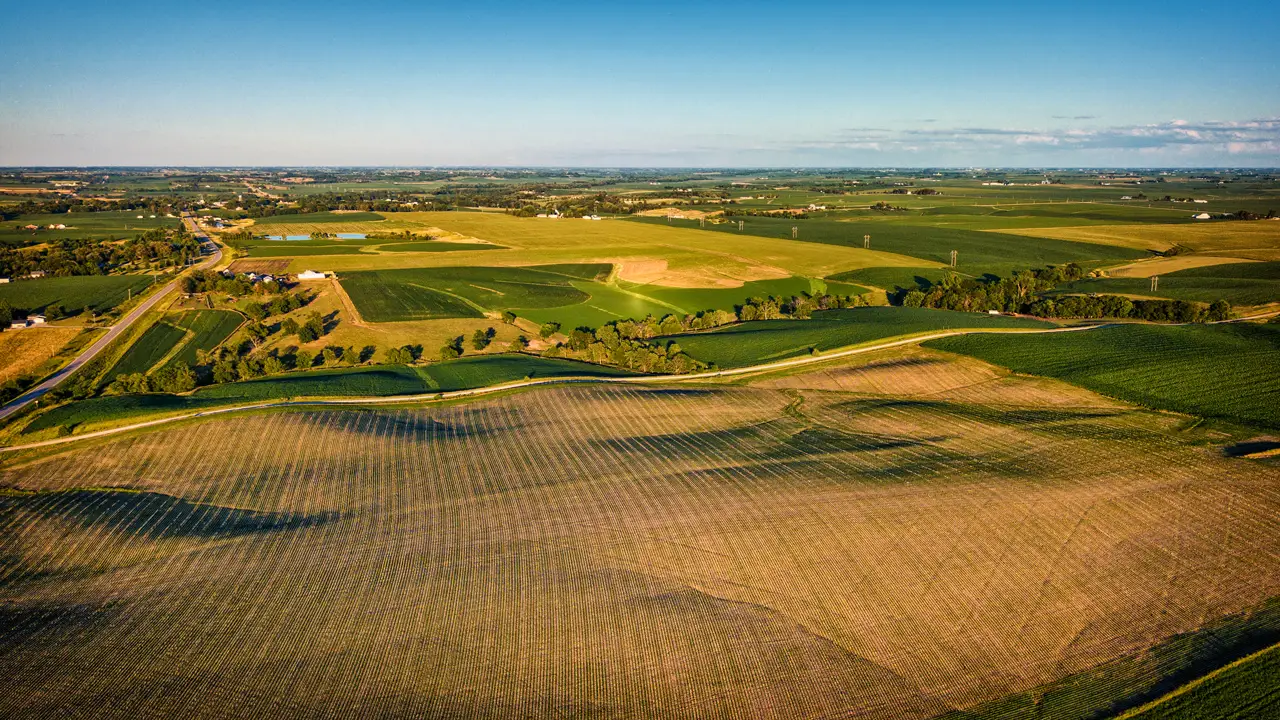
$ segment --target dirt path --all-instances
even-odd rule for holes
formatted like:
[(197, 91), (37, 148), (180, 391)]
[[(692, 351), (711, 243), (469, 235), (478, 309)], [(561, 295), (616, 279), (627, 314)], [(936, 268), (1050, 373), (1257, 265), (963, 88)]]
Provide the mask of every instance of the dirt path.
[(365, 328), (369, 327), (362, 317), (338, 280), (336, 276), (330, 278), (331, 285), (349, 317), (352, 324), (356, 326)]

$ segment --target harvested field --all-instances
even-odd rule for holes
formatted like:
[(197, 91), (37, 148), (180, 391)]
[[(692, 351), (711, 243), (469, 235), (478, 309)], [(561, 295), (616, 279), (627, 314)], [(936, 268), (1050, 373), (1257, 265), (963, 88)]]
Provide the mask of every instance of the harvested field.
[[(1280, 594), (1280, 492), (1273, 469), (1184, 444), (1165, 430), (1165, 419), (1103, 402), (1074, 408), (1019, 405), (1003, 390), (993, 402), (789, 389), (602, 386), (548, 389), (477, 403), (422, 410), (287, 412), (237, 417), (133, 436), (1, 471), (0, 564), (0, 713), (10, 717), (87, 713), (133, 717), (333, 715), (443, 717), (812, 717), (927, 718), (1026, 691), (1147, 648)], [(1074, 718), (1122, 708), (1160, 681), (1166, 666), (1149, 664), (1106, 685), (1107, 694), (1073, 697)], [(955, 374), (959, 386), (982, 375), (971, 365)]]
[(282, 274), (287, 272), (291, 261), (287, 258), (281, 259), (267, 259), (252, 258), (248, 259), (237, 259), (227, 268), (234, 273), (244, 273), (248, 272), (272, 274)]
[(80, 328), (48, 326), (0, 333), (0, 385), (23, 375), (33, 372), (56, 354), (80, 332)]
[(1148, 278), (1154, 275), (1159, 275), (1176, 272), (1182, 270), (1226, 264), (1237, 264), (1242, 262), (1240, 258), (1194, 255), (1184, 255), (1138, 262), (1114, 268), (1107, 269), (1107, 274), (1112, 277), (1121, 278)]
[(1224, 221), (1190, 224), (1145, 225), (1138, 224), (1109, 226), (1013, 229), (1002, 232), (1041, 238), (1054, 238), (1064, 240), (1124, 245), (1132, 248), (1164, 250), (1178, 244), (1200, 253), (1232, 256), (1245, 259), (1280, 260), (1280, 222), (1263, 220), (1250, 222), (1238, 221)]

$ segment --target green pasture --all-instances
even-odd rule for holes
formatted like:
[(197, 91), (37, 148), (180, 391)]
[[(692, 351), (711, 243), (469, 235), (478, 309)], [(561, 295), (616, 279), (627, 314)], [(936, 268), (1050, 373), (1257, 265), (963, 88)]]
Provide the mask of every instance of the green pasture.
[(66, 313), (75, 314), (88, 307), (98, 312), (105, 312), (125, 301), (131, 293), (135, 296), (153, 285), (155, 281), (151, 275), (120, 275), (94, 276), (51, 277), (29, 280), (15, 280), (6, 284), (0, 284), (0, 301), (6, 302), (13, 307), (33, 312), (43, 312), (51, 305), (60, 304)]
[(959, 328), (990, 329), (1024, 328), (1028, 329), (1056, 327), (1053, 323), (1022, 318), (919, 308), (891, 307), (865, 307), (815, 312), (810, 320), (772, 320), (745, 322), (712, 331), (671, 336), (667, 339), (677, 342), (692, 357), (725, 368), (742, 367), (786, 359), (895, 336)]
[[(109, 211), (105, 212), (89, 212), (27, 215), (0, 223), (0, 244), (23, 245), (38, 243), (55, 242), (60, 239), (80, 239), (84, 238), (121, 239), (135, 237), (150, 229), (159, 228), (177, 228), (180, 220), (161, 215), (151, 219), (151, 211)], [(68, 229), (60, 230), (46, 229), (49, 224), (66, 224)], [(21, 229), (28, 224), (39, 225), (42, 229), (35, 231)], [(141, 220), (136, 215), (144, 215)]]
[(443, 241), (422, 241), (418, 242), (393, 243), (376, 246), (379, 252), (438, 252), (463, 251), (494, 250), (508, 249), (502, 246), (491, 244), (469, 243), (462, 243)]
[(1130, 720), (1253, 720), (1266, 717), (1267, 713), (1280, 708), (1280, 645), (1275, 645), (1268, 650), (1235, 665), (1183, 692), (1132, 716)]
[(244, 321), (244, 317), (239, 312), (224, 310), (196, 310), (182, 313), (173, 325), (191, 333), (190, 337), (173, 357), (173, 362), (182, 361), (192, 366), (196, 363), (198, 350), (210, 351), (217, 347), (234, 333)]
[(853, 282), (883, 289), (889, 292), (904, 289), (909, 290), (925, 288), (940, 281), (946, 273), (946, 269), (936, 268), (881, 267), (872, 267), (831, 275), (827, 280), (843, 283)]
[(171, 352), (188, 335), (186, 330), (161, 320), (150, 327), (135, 341), (129, 347), (105, 376), (107, 383), (120, 376), (147, 372)]
[(1157, 290), (1152, 291), (1150, 278), (1089, 278), (1059, 287), (1057, 292), (1070, 293), (1124, 294), (1159, 297), (1208, 303), (1222, 298), (1234, 305), (1260, 305), (1280, 301), (1280, 262), (1251, 262), (1206, 266), (1159, 275)]
[(927, 342), (928, 347), (969, 355), (1023, 373), (1059, 378), (1110, 396), (1149, 407), (1270, 428), (1280, 428), (1280, 326), (1238, 323), (1189, 326), (1128, 324), (1072, 333), (1008, 336), (996, 334), (959, 336)]

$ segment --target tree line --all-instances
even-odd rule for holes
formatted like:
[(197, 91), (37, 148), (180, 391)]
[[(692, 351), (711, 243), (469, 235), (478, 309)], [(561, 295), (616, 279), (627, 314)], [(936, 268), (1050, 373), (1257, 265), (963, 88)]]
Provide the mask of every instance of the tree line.
[(44, 248), (24, 248), (0, 247), (0, 277), (19, 277), (40, 271), (58, 277), (113, 274), (132, 269), (154, 269), (184, 266), (200, 256), (200, 242), (182, 226), (175, 229), (154, 228), (134, 237), (126, 239), (59, 238), (51, 241)]

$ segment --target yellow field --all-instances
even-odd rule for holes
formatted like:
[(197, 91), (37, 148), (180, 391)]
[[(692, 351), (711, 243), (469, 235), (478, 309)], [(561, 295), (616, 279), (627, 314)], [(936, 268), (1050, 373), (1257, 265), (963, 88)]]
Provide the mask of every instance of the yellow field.
[(1186, 269), (1233, 263), (1249, 262), (1241, 258), (1201, 255), (1180, 255), (1171, 257), (1159, 257), (1108, 269), (1107, 274), (1113, 277), (1148, 277), (1170, 273)]
[(1122, 225), (1046, 228), (1008, 229), (999, 231), (1004, 233), (1109, 244), (1145, 249), (1167, 249), (1175, 245), (1187, 246), (1196, 252), (1236, 258), (1263, 260), (1280, 260), (1280, 221), (1207, 221), (1201, 224), (1141, 225)]
[[(1280, 503), (1273, 469), (1190, 445), (1168, 429), (1178, 418), (1135, 410), (1075, 389), (1054, 406), (1043, 399), (1063, 386), (1021, 378), (937, 353), (914, 351), (740, 387), (564, 387), (455, 406), (398, 410), (337, 410), (236, 416), (117, 439), (0, 471), (0, 537), (6, 552), (0, 607), (6, 630), (0, 672), (15, 691), (0, 697), (0, 714), (11, 717), (110, 711), (128, 717), (221, 716), (610, 717), (927, 718), (1031, 688), (1129, 655), (1280, 593)], [(1102, 716), (1116, 689), (1109, 687), (1076, 716)]]
[(739, 236), (615, 220), (592, 221), (577, 219), (520, 218), (500, 213), (458, 212), (394, 213), (386, 223), (328, 223), (323, 226), (272, 226), (272, 232), (304, 233), (315, 227), (331, 233), (441, 229), (505, 246), (510, 249), (475, 252), (419, 253), (368, 253), (299, 258), (290, 265), (294, 272), (311, 267), (333, 271), (456, 265), (523, 265), (588, 262), (632, 262), (667, 261), (666, 270), (649, 282), (680, 287), (733, 287), (747, 281), (791, 275), (822, 277), (847, 270), (876, 266), (926, 267), (928, 262), (892, 253), (743, 235)]
[(0, 334), (0, 384), (10, 381), (24, 374), (35, 372), (43, 364), (52, 358), (80, 332), (80, 328), (48, 326), (15, 331), (8, 330)]

